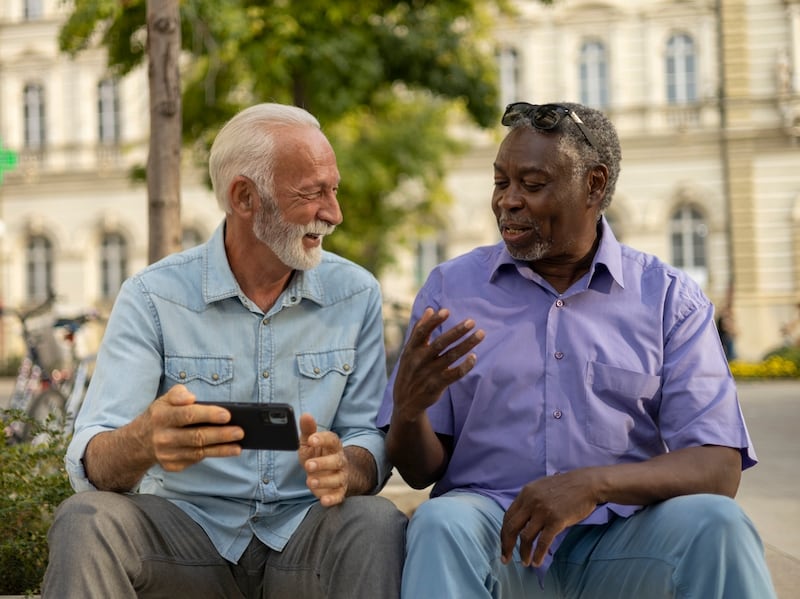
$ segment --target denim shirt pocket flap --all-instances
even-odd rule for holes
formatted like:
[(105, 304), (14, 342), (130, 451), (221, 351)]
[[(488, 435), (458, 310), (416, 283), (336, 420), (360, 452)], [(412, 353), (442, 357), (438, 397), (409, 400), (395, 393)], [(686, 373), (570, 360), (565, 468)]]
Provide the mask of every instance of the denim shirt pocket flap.
[(314, 379), (319, 379), (332, 372), (337, 372), (344, 376), (350, 375), (355, 370), (355, 361), (356, 353), (354, 348), (344, 348), (317, 352), (306, 352), (297, 354), (297, 363), (300, 374), (306, 377)]
[(166, 356), (165, 361), (165, 373), (168, 378), (184, 384), (197, 380), (202, 381), (210, 385), (220, 385), (230, 381), (233, 377), (233, 359), (229, 357), (210, 357)]

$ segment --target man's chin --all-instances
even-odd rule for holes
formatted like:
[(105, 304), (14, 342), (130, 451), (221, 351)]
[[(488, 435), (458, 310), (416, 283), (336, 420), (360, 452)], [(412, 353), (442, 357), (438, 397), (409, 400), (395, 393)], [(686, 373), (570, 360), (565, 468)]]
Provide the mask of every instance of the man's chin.
[(294, 270), (305, 271), (311, 270), (319, 266), (322, 256), (321, 248), (315, 248), (311, 251), (307, 250), (303, 252), (303, 257), (295, 256), (283, 261), (285, 264)]

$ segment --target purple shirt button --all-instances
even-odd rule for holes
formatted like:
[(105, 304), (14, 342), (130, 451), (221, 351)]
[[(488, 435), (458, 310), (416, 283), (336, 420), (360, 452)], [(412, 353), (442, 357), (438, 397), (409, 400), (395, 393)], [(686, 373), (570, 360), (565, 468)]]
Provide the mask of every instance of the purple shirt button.
[(560, 419), (562, 416), (562, 411), (558, 409), (556, 409), (553, 413), (553, 417), (557, 419)]
[(564, 356), (563, 352), (558, 351), (556, 352), (555, 352), (554, 356), (557, 360), (561, 360)]

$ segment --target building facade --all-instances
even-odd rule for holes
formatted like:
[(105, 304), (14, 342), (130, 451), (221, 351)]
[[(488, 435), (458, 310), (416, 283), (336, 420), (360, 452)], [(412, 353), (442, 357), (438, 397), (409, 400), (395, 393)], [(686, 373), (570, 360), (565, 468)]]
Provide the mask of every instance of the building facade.
[[(496, 37), (503, 103), (520, 100), (536, 103), (576, 101), (604, 110), (617, 126), (623, 150), (622, 171), (607, 215), (619, 239), (685, 270), (701, 284), (718, 309), (731, 306), (738, 330), (736, 348), (739, 358), (755, 361), (783, 343), (781, 328), (796, 317), (800, 293), (800, 93), (800, 0), (645, 1), (556, 0), (550, 7), (532, 0), (516, 2), (517, 14), (501, 20)], [(472, 150), (451, 168), (450, 187), (455, 199), (450, 229), (440, 235), (448, 257), (498, 239), (490, 207), (492, 164), (502, 130), (492, 135), (474, 135)]]
[[(617, 125), (623, 148), (622, 171), (608, 216), (619, 239), (688, 271), (703, 287), (717, 306), (731, 305), (738, 326), (737, 349), (741, 358), (755, 360), (782, 343), (780, 328), (795, 317), (800, 299), (800, 64), (800, 0), (557, 0), (549, 7), (536, 0), (516, 0), (516, 15), (499, 18), (496, 41), (503, 104), (520, 99), (531, 102), (577, 101), (605, 110)], [(0, 146), (18, 153), (18, 165), (0, 176), (0, 297), (7, 306), (32, 305), (52, 287), (67, 306), (109, 308), (122, 279), (147, 264), (147, 194), (145, 184), (131, 182), (130, 168), (146, 163), (148, 124), (147, 76), (143, 68), (119, 81), (108, 75), (102, 51), (86, 51), (73, 59), (58, 52), (57, 34), (68, 10), (60, 0), (8, 0), (0, 4)], [(444, 228), (433, 237), (419, 240), (417, 251), (399, 254), (397, 267), (382, 279), (387, 300), (407, 304), (434, 263), (499, 239), (490, 207), (493, 159), (503, 130), (476, 131), (467, 127), (462, 132), (473, 148), (453, 162), (447, 181), (454, 200)], [(188, 168), (182, 177), (182, 221), (187, 246), (205, 239), (223, 217), (201, 175)]]

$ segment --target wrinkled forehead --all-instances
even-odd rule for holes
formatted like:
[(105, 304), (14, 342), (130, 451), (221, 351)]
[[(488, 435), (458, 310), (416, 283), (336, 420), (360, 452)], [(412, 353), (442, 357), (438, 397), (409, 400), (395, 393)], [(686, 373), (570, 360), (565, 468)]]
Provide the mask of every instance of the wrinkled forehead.
[(520, 126), (510, 130), (499, 146), (495, 161), (496, 166), (504, 169), (515, 168), (542, 168), (546, 165), (552, 166), (562, 161), (566, 156), (560, 148), (560, 134), (553, 132), (541, 131), (529, 126)]

